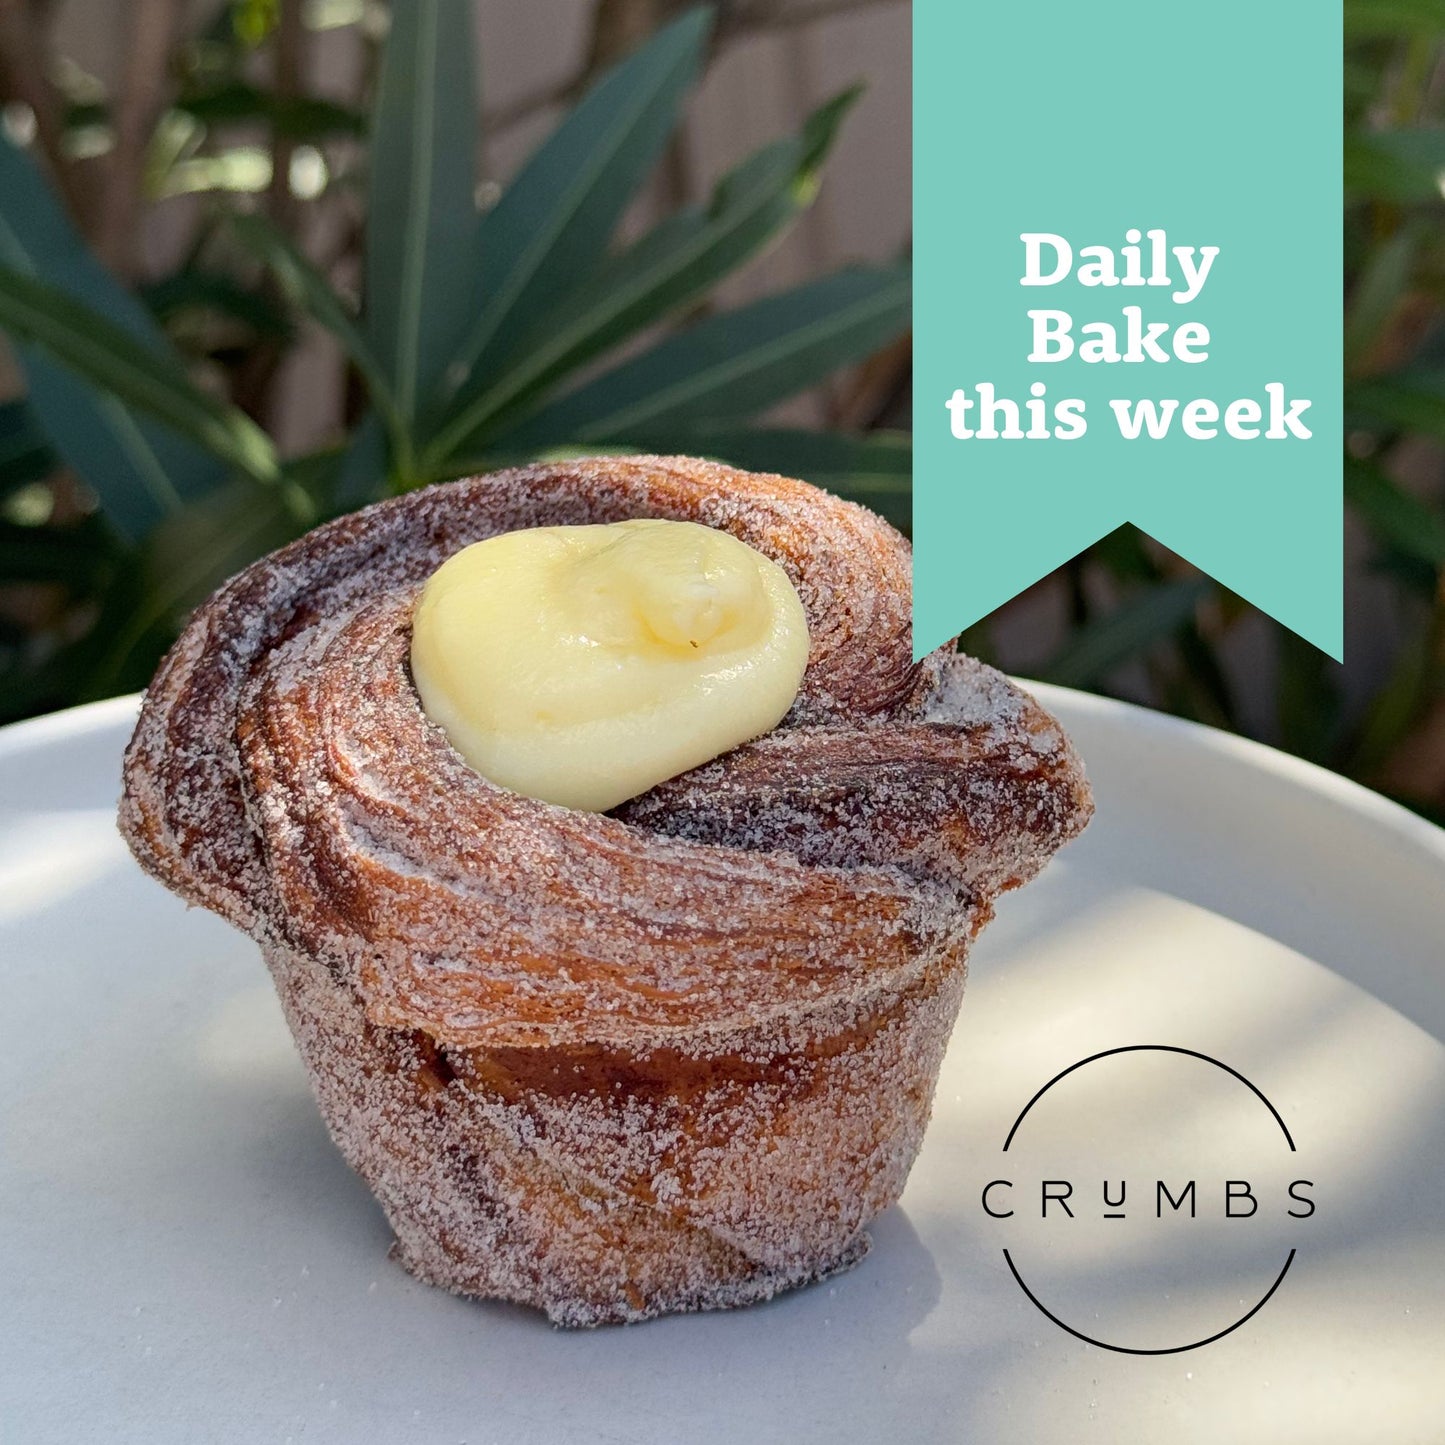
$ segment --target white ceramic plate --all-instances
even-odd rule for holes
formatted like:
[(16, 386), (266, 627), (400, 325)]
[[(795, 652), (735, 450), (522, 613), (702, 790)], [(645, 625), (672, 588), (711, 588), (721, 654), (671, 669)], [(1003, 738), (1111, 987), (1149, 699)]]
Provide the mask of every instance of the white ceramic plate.
[[(1215, 733), (1082, 696), (1041, 689), (1087, 758), (1099, 800), (1096, 823), (1037, 884), (1004, 901), (977, 954), (928, 1139), (902, 1204), (877, 1224), (872, 1255), (851, 1274), (750, 1310), (581, 1334), (557, 1333), (527, 1311), (460, 1301), (416, 1283), (388, 1259), (385, 1221), (327, 1140), (253, 946), (207, 914), (188, 911), (134, 868), (112, 828), (119, 762), (135, 702), (107, 703), (0, 732), (0, 1437), (26, 1442), (746, 1441), (1147, 1442), (1434, 1442), (1445, 1436), (1445, 834), (1320, 771)], [(1028, 1179), (1075, 1179), (1081, 1200), (1126, 1164), (1139, 1209), (1125, 1225), (1035, 1220)], [(1071, 1075), (1035, 1107), (1009, 1156), (1000, 1145), (1019, 1110), (1053, 1075), (1087, 1055), (1136, 1044), (1200, 1050), (1241, 1072), (1280, 1110), (1296, 1153), (1231, 1076), (1182, 1054), (1118, 1055)], [(1014, 1281), (1005, 1246), (1042, 1302), (1079, 1332), (1134, 1348), (1167, 1347), (1227, 1325), (1260, 1299), (1289, 1247), (1298, 1253), (1273, 1299), (1232, 1334), (1184, 1354), (1128, 1355), (1085, 1343), (1044, 1318)], [(1223, 1221), (1209, 1179), (1235, 1172), (1249, 1179), (1262, 1208), (1251, 1221)], [(1143, 1209), (1156, 1173), (1174, 1184), (1199, 1176), (1198, 1220)], [(1014, 1177), (1015, 1218), (990, 1220), (979, 1204), (983, 1184)], [(1279, 1190), (1295, 1177), (1313, 1180), (1314, 1217), (1288, 1220)]]

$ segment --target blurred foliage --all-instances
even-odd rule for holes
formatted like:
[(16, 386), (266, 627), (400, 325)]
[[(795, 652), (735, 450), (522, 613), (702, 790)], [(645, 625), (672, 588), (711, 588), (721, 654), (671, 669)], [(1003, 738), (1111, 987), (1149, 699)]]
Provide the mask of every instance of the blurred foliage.
[[(1343, 467), (1352, 546), (1365, 560), (1347, 576), (1347, 666), (1341, 667), (1131, 527), (1115, 532), (965, 637), (966, 647), (1011, 670), (1158, 706), (1192, 719), (1250, 734), (1377, 787), (1437, 821), (1445, 821), (1445, 314), (1445, 0), (1345, 0), (1344, 109), (1345, 401), (1347, 444)], [(1061, 631), (1065, 639), (1050, 653), (1036, 650), (1035, 639)], [(1369, 585), (1372, 630), (1360, 624)]]
[[(0, 713), (9, 718), (141, 685), (186, 610), (223, 576), (318, 519), (411, 486), (558, 450), (683, 449), (797, 475), (865, 501), (907, 526), (911, 453), (906, 435), (787, 431), (766, 423), (772, 405), (867, 357), (852, 389), (873, 399), (848, 414), (866, 427), (906, 404), (906, 269), (848, 271), (729, 313), (710, 302), (718, 282), (780, 236), (808, 205), (851, 92), (737, 168), (699, 205), (676, 184), (678, 110), (705, 57), (708, 17), (675, 0), (599, 0), (584, 73), (490, 116), (497, 127), (570, 106), (556, 130), (505, 188), (474, 186), (477, 103), (468, 0), (422, 0), (394, 10), (370, 0), (230, 0), (200, 30), (173, 38), (146, 94), (113, 94), (61, 56), (50, 69), (54, 98), (34, 86), (35, 69), (0, 58), (9, 142), (0, 142), (0, 316), (26, 369), (28, 398), (0, 404)], [(1266, 740), (1389, 792), (1431, 817), (1445, 810), (1445, 0), (1345, 0), (1344, 120), (1347, 496), (1352, 538), (1350, 665), (1342, 669), (1131, 527), (1106, 538), (964, 638), (967, 648), (1013, 670), (1136, 700)], [(325, 326), (346, 353), (345, 415), (325, 450), (282, 460), (267, 434), (303, 322)], [(145, 205), (187, 205), (193, 233), (167, 274), (141, 277), (135, 236), (106, 211), (125, 212), (124, 136), (140, 115), (149, 129), (128, 163)], [(364, 54), (355, 96), (313, 95), (305, 85), (308, 35), (345, 28)], [(639, 240), (616, 240), (624, 205), (661, 177), (676, 207)], [(718, 4), (713, 42), (777, 20), (769, 0)]]
[[(611, 450), (684, 452), (774, 464), (906, 520), (911, 453), (906, 435), (793, 432), (756, 423), (776, 405), (897, 342), (909, 325), (908, 266), (853, 267), (727, 312), (710, 304), (719, 284), (779, 239), (815, 199), (825, 158), (858, 92), (849, 89), (721, 178), (706, 202), (680, 205), (633, 240), (618, 240), (624, 213), (662, 161), (708, 52), (712, 10), (689, 7), (641, 46), (577, 85), (575, 103), (504, 189), (477, 185), (478, 88), (472, 0), (421, 0), (392, 8), (236, 0), (199, 35), (173, 45), (139, 175), (151, 200), (184, 194), (201, 199), (194, 240), (177, 270), (126, 290), (119, 280), (140, 248), (84, 196), (123, 197), (122, 138), (136, 99), (70, 80), (61, 139), (45, 154), (57, 188), (42, 175), (40, 111), (31, 107), (31, 139), (0, 135), (0, 322), (26, 375), (26, 397), (0, 405), (0, 589), (21, 602), (0, 634), (0, 704), (8, 718), (142, 686), (191, 608), (230, 573), (327, 517), (417, 486), (556, 453)], [(266, 427), (282, 363), (303, 319), (328, 331), (345, 354), (355, 400), (348, 425), (320, 452), (283, 459)], [(307, 21), (353, 24), (374, 54), (356, 110), (299, 92), (297, 45)], [(341, 187), (341, 248), (317, 261), (306, 205)], [(77, 135), (113, 164), (102, 174), (75, 160)], [(335, 278), (360, 251), (361, 305)], [(252, 52), (274, 47), (269, 82)]]

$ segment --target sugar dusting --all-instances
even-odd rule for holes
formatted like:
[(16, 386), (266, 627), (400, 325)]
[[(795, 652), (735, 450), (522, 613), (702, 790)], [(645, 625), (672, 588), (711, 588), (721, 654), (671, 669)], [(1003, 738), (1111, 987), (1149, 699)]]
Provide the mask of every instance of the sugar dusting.
[[(434, 488), (332, 523), (240, 574), (199, 611), (155, 678), (128, 754), (121, 826), (141, 863), (185, 897), (227, 916), (261, 943), (333, 1138), (388, 1211), (402, 1261), (420, 1276), (456, 1291), (533, 1303), (567, 1326), (742, 1304), (847, 1267), (866, 1250), (865, 1226), (900, 1193), (919, 1144), (963, 985), (966, 952), (999, 891), (1028, 880), (1087, 819), (1090, 799), (1076, 758), (1053, 720), (1003, 677), (956, 653), (910, 663), (908, 544), (871, 514), (798, 483), (680, 459), (633, 458), (539, 467)], [(606, 815), (573, 812), (510, 794), (472, 773), (420, 710), (406, 669), (410, 612), (421, 583), (452, 551), (501, 530), (639, 516), (675, 517), (726, 528), (786, 568), (808, 612), (813, 647), (799, 700), (777, 730)]]

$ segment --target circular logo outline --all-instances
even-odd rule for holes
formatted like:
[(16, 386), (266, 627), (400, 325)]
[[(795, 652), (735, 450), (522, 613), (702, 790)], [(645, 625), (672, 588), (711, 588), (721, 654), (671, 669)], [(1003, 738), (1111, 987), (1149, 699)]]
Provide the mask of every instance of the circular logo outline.
[[(1145, 1356), (1159, 1356), (1188, 1352), (1212, 1343), (1235, 1331), (1256, 1315), (1273, 1296), (1288, 1273), (1297, 1251), (1291, 1248), (1281, 1270), (1264, 1294), (1246, 1313), (1229, 1325), (1203, 1339), (1180, 1345), (1150, 1348), (1123, 1346), (1095, 1338), (1066, 1323), (1044, 1305), (1023, 1278), (1008, 1249), (1004, 1246), (1002, 1253), (1014, 1279), (1030, 1302), (1055, 1325), (1084, 1342), (1112, 1352)], [(1019, 1113), (1008, 1133), (1001, 1152), (1008, 1151), (1020, 1126), (1034, 1105), (1056, 1084), (1073, 1072), (1101, 1059), (1134, 1052), (1162, 1052), (1183, 1055), (1214, 1065), (1247, 1087), (1268, 1109), (1282, 1132), (1291, 1152), (1297, 1152), (1293, 1137), (1278, 1110), (1261, 1090), (1236, 1069), (1205, 1053), (1179, 1045), (1144, 1045), (1120, 1046), (1095, 1053), (1062, 1070), (1038, 1090)]]

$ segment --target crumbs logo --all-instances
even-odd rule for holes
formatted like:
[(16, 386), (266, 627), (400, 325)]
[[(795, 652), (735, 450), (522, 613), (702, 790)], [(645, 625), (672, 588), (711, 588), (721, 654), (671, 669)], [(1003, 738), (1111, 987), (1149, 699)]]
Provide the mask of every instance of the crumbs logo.
[(1314, 1181), (1300, 1176), (1297, 1145), (1280, 1111), (1259, 1088), (1235, 1068), (1199, 1051), (1167, 1045), (1134, 1045), (1096, 1053), (1055, 1074), (1022, 1108), (1002, 1144), (1003, 1166), (980, 1190), (988, 1230), (1004, 1236), (1002, 1256), (1024, 1295), (1053, 1324), (1091, 1345), (1126, 1354), (1167, 1355), (1198, 1349), (1241, 1328), (1278, 1293), (1295, 1261), (1301, 1222), (1315, 1215)]

